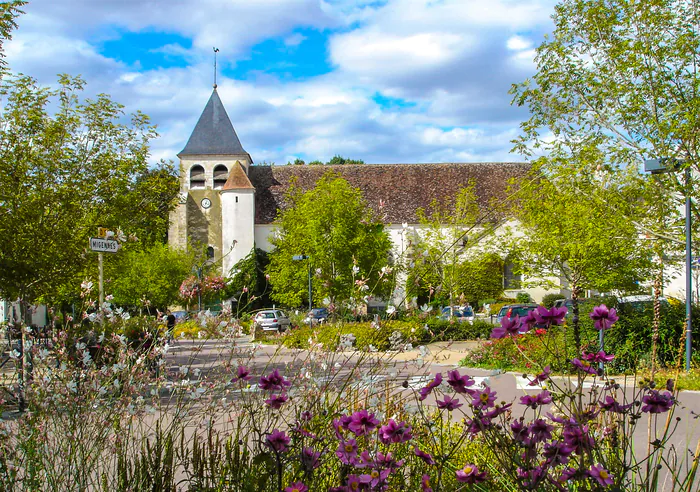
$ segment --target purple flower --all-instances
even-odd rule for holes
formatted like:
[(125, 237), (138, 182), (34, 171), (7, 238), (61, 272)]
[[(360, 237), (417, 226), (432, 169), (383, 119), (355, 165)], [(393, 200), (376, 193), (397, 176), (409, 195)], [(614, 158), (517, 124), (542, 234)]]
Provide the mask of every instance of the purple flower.
[(599, 305), (601, 306), (594, 307), (593, 311), (589, 315), (591, 319), (595, 321), (595, 328), (599, 330), (606, 330), (610, 328), (619, 318), (616, 313), (616, 309), (609, 309), (603, 304)]
[(288, 397), (284, 394), (279, 395), (271, 395), (270, 398), (264, 401), (267, 405), (273, 409), (279, 409), (284, 403), (288, 401)]
[(437, 400), (436, 402), (439, 409), (445, 409), (449, 411), (452, 411), (464, 405), (457, 398), (453, 398), (448, 395), (444, 395), (443, 400)]
[(609, 471), (602, 466), (603, 465), (598, 464), (591, 467), (588, 472), (588, 475), (596, 480), (601, 485), (605, 487), (615, 484)]
[(527, 490), (534, 490), (542, 481), (546, 476), (546, 472), (543, 466), (536, 466), (535, 468), (529, 469), (518, 468), (517, 472), (519, 477), (522, 481), (523, 487)]
[(308, 487), (302, 482), (294, 482), (284, 489), (284, 492), (308, 492)]
[(478, 467), (472, 464), (468, 464), (462, 469), (456, 471), (456, 477), (457, 481), (470, 484), (476, 484), (485, 481), (486, 477), (486, 472), (481, 472), (480, 474)]
[(426, 474), (425, 473), (422, 477), (421, 482), (421, 492), (433, 492), (433, 490), (430, 483), (430, 476)]
[(486, 386), (483, 390), (479, 391), (472, 391), (472, 398), (473, 396), (472, 405), (478, 409), (482, 409), (489, 408), (494, 406), (495, 399), (497, 395), (495, 391), (491, 391), (490, 387)]
[(508, 411), (512, 405), (512, 402), (504, 405), (496, 405), (493, 409), (489, 411), (484, 414), (484, 418), (488, 419), (492, 419), (497, 417), (502, 414)]
[(301, 463), (305, 470), (310, 471), (320, 466), (320, 459), (321, 453), (316, 451), (309, 447), (304, 447), (302, 451), (301, 458)]
[(353, 413), (351, 420), (346, 427), (357, 436), (362, 436), (374, 430), (380, 423), (373, 413), (371, 414), (365, 409)]
[(565, 317), (567, 313), (567, 308), (565, 307), (558, 308), (554, 307), (548, 309), (540, 305), (533, 311), (536, 319), (538, 323), (548, 325), (546, 326), (554, 325), (558, 325), (562, 324)]
[(561, 442), (545, 443), (542, 455), (550, 466), (556, 466), (568, 463), (569, 457), (572, 453), (574, 449)]
[(552, 438), (551, 431), (555, 428), (549, 424), (543, 419), (537, 419), (532, 422), (528, 428), (529, 433), (532, 441), (537, 442), (541, 442)]
[(525, 426), (522, 420), (516, 420), (511, 423), (511, 429), (513, 433), (513, 437), (515, 441), (521, 443), (525, 444), (529, 444), (529, 428)]
[(552, 402), (551, 394), (546, 390), (536, 395), (527, 395), (520, 398), (520, 404), (531, 407), (534, 409), (542, 405), (548, 404)]
[(599, 362), (605, 363), (609, 362), (613, 360), (615, 356), (611, 354), (610, 355), (601, 350), (601, 351), (592, 354), (590, 353), (583, 353), (581, 358), (592, 364), (595, 363), (601, 363)]
[(404, 422), (396, 423), (394, 419), (390, 419), (387, 424), (379, 429), (379, 438), (381, 442), (385, 444), (392, 443), (402, 443), (412, 439), (411, 426), (409, 426)]
[(642, 399), (643, 404), (642, 408), (642, 412), (655, 413), (664, 413), (670, 410), (673, 406), (675, 401), (673, 395), (667, 391), (663, 393), (657, 390), (650, 390)]
[(368, 476), (361, 476), (352, 474), (348, 476), (347, 481), (348, 479), (347, 486), (347, 490), (352, 491), (358, 490), (362, 489), (364, 485), (369, 484)]
[(335, 432), (336, 437), (339, 439), (343, 439), (343, 434), (340, 429), (348, 430), (348, 424), (352, 421), (351, 416), (343, 415), (338, 419), (334, 419), (332, 422)]
[(259, 383), (259, 387), (264, 390), (277, 391), (284, 391), (286, 387), (291, 386), (291, 383), (282, 376), (280, 374), (278, 369), (274, 369), (268, 376), (261, 376)]
[(439, 386), (442, 382), (443, 378), (441, 373), (437, 373), (432, 381), (431, 381), (423, 388), (418, 392), (420, 393), (419, 400), (421, 401), (425, 400), (435, 387)]
[(550, 366), (548, 364), (543, 370), (543, 372), (535, 376), (533, 380), (529, 382), (528, 386), (536, 386), (545, 381), (549, 379), (551, 372)]
[(583, 361), (577, 358), (576, 358), (571, 361), (571, 364), (579, 370), (585, 373), (596, 375), (597, 371), (595, 367), (591, 366), (591, 365), (588, 361), (584, 360)]
[(467, 388), (475, 384), (475, 381), (467, 375), (461, 376), (457, 369), (447, 372), (448, 375), (447, 382), (453, 389), (457, 393), (463, 394), (467, 393)]
[(559, 479), (559, 482), (562, 483), (571, 480), (578, 472), (578, 470), (574, 468), (570, 467), (567, 467), (562, 473)]
[(341, 441), (337, 450), (336, 455), (342, 463), (349, 465), (353, 465), (358, 462), (357, 457), (357, 442), (353, 439), (346, 441)]
[(516, 315), (514, 318), (510, 318), (504, 317), (501, 320), (501, 326), (493, 329), (491, 334), (491, 338), (499, 339), (504, 337), (508, 335), (516, 335), (519, 333), (521, 326), (521, 322), (519, 316)]
[(417, 447), (415, 448), (414, 449), (414, 454), (425, 462), (425, 463), (429, 465), (433, 465), (436, 463), (435, 462), (432, 456), (428, 453), (421, 450)]
[(615, 413), (625, 413), (630, 407), (631, 409), (632, 404), (622, 405), (618, 402), (611, 396), (607, 395), (605, 398), (605, 402), (598, 402), (600, 409)]
[(239, 365), (237, 369), (237, 375), (234, 381), (237, 380), (242, 380), (247, 381), (251, 379), (251, 377), (249, 369), (242, 365)]
[(266, 437), (266, 443), (273, 451), (278, 452), (283, 452), (287, 451), (290, 439), (284, 432), (277, 429), (273, 429), (272, 433)]
[(368, 483), (371, 489), (375, 490), (379, 485), (384, 483), (390, 474), (390, 470), (386, 469), (381, 470), (375, 469), (371, 469), (370, 473), (361, 475), (360, 479), (366, 483)]
[(571, 448), (575, 452), (580, 453), (587, 449), (591, 449), (595, 444), (593, 439), (589, 434), (589, 427), (571, 423), (565, 424), (563, 432), (564, 441), (565, 445)]
[(399, 468), (404, 465), (404, 460), (398, 460), (398, 461), (394, 459), (391, 452), (387, 452), (386, 455), (378, 451), (376, 459), (372, 461), (367, 451), (366, 450), (362, 455), (364, 460), (368, 464), (372, 464), (376, 467), (381, 468), (385, 468), (393, 471)]
[(537, 323), (537, 319), (536, 315), (535, 310), (530, 310), (527, 314), (522, 320), (521, 328), (521, 332), (526, 332), (533, 328)]

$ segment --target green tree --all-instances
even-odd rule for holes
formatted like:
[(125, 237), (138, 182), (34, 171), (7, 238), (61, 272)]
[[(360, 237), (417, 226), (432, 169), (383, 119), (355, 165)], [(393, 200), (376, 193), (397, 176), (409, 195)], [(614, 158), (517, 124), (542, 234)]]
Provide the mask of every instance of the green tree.
[[(532, 116), (521, 125), (522, 133), (514, 149), (530, 157), (540, 151), (555, 159), (573, 159), (581, 165), (587, 163), (590, 173), (600, 166), (610, 174), (627, 167), (637, 170), (644, 158), (679, 158), (697, 174), (700, 170), (700, 144), (698, 100), (700, 53), (700, 0), (591, 0), (563, 0), (555, 7), (553, 32), (536, 50), (537, 73), (532, 79), (513, 86), (514, 103), (528, 108)], [(668, 201), (679, 200), (687, 189), (680, 173), (671, 173), (658, 178), (667, 192), (661, 199)], [(668, 237), (660, 221), (656, 225), (637, 223), (648, 231), (653, 227), (657, 237)], [(690, 186), (688, 190), (698, 197), (699, 188)], [(694, 221), (698, 223), (698, 207), (693, 207)]]
[[(590, 289), (602, 292), (639, 290), (639, 283), (650, 278), (652, 254), (641, 241), (638, 227), (624, 215), (638, 215), (635, 209), (644, 205), (639, 198), (639, 188), (623, 181), (615, 181), (609, 173), (592, 174), (585, 171), (587, 166), (565, 160), (555, 162), (557, 173), (550, 173), (544, 165), (551, 163), (551, 159), (543, 159), (535, 163), (529, 176), (521, 181), (517, 192), (518, 200), (512, 209), (512, 214), (519, 222), (524, 237), (519, 234), (512, 239), (513, 256), (520, 270), (527, 278), (536, 279), (547, 286), (558, 285), (560, 279), (569, 287), (575, 299), (583, 290)], [(557, 279), (554, 283), (548, 277)]]
[(474, 182), (459, 190), (452, 207), (434, 201), (429, 212), (421, 209), (418, 213), (421, 230), (412, 240), (408, 261), (407, 294), (410, 298), (415, 298), (419, 304), (431, 302), (441, 305), (451, 305), (461, 301), (475, 302), (480, 299), (500, 296), (503, 290), (502, 277), (502, 261), (493, 252), (492, 235), (496, 222), (484, 220), (486, 214), (478, 205)]
[(107, 258), (106, 278), (111, 279), (106, 283), (105, 292), (113, 294), (115, 304), (131, 306), (142, 306), (144, 299), (148, 301), (152, 307), (163, 310), (178, 301), (179, 295), (179, 288), (183, 280), (191, 274), (192, 265), (194, 260), (192, 254), (181, 250), (175, 250), (162, 243), (156, 243), (145, 249), (130, 244), (118, 253)]
[(364, 164), (366, 163), (362, 160), (351, 159), (345, 158), (339, 155), (335, 155), (334, 157), (329, 160), (328, 165), (343, 165)]
[(270, 262), (268, 253), (261, 249), (255, 248), (248, 256), (236, 263), (231, 272), (231, 276), (228, 281), (224, 297), (237, 299), (233, 310), (242, 311), (248, 311), (268, 306), (270, 290), (269, 279), (266, 269)]
[[(285, 199), (287, 206), (277, 217), (278, 233), (271, 239), (275, 249), (270, 254), (270, 264), (267, 270), (271, 278), (273, 299), (285, 305), (296, 306), (308, 302), (307, 287), (307, 261), (312, 262), (314, 297), (318, 301), (325, 298), (336, 304), (350, 299), (356, 292), (356, 287), (360, 286), (366, 295), (387, 296), (390, 292), (389, 282), (385, 282), (382, 268), (387, 266), (391, 242), (383, 226), (363, 200), (360, 190), (352, 187), (346, 181), (329, 172), (319, 180), (314, 189), (305, 192), (293, 185)], [(294, 255), (307, 255), (311, 259), (303, 261), (293, 261)]]
[(1, 87), (5, 103), (0, 116), (0, 297), (12, 299), (20, 298), (30, 302), (59, 297), (66, 285), (79, 285), (81, 277), (89, 267), (96, 269), (95, 255), (86, 250), (89, 237), (95, 235), (97, 226), (128, 223), (137, 212), (133, 207), (123, 208), (123, 197), (134, 196), (134, 182), (148, 171), (149, 142), (156, 134), (147, 117), (140, 113), (133, 115), (129, 124), (123, 124), (123, 107), (104, 95), (81, 101), (80, 94), (84, 86), (82, 79), (62, 75), (57, 89), (41, 87), (31, 77), (19, 76), (6, 79)]
[(324, 163), (322, 161), (318, 160), (314, 160), (310, 162), (309, 161), (308, 165), (324, 165)]
[(0, 74), (4, 74), (7, 69), (7, 63), (5, 59), (4, 51), (2, 48), (5, 40), (10, 40), (12, 31), (17, 28), (16, 18), (24, 12), (21, 9), (27, 2), (23, 0), (11, 0), (0, 3)]

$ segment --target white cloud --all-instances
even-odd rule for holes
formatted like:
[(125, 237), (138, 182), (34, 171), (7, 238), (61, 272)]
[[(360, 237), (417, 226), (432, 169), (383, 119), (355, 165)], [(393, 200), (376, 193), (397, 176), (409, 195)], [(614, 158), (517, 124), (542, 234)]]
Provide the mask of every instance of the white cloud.
[(532, 46), (532, 42), (529, 40), (518, 35), (509, 38), (506, 43), (507, 48), (514, 51), (520, 51), (528, 49)]

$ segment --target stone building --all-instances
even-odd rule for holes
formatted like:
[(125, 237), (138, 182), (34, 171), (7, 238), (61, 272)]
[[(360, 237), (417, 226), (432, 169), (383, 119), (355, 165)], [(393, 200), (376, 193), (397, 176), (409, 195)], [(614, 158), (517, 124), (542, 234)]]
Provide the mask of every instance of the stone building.
[[(285, 209), (284, 196), (292, 182), (303, 189), (311, 189), (322, 175), (332, 170), (361, 190), (366, 201), (384, 219), (397, 256), (405, 252), (405, 227), (418, 228), (418, 208), (428, 209), (434, 200), (450, 205), (460, 189), (473, 181), (480, 204), (486, 206), (493, 200), (504, 199), (509, 178), (525, 175), (529, 164), (512, 162), (490, 163), (376, 164), (329, 166), (255, 166), (250, 154), (244, 150), (215, 88), (183, 150), (179, 153), (181, 192), (178, 206), (172, 213), (169, 237), (171, 245), (185, 249), (188, 243), (206, 245), (214, 259), (222, 265), (222, 273), (227, 274), (236, 263), (247, 256), (255, 246), (268, 251), (272, 248), (269, 239), (274, 232), (274, 220), (279, 209)], [(531, 292), (535, 299), (544, 293)]]

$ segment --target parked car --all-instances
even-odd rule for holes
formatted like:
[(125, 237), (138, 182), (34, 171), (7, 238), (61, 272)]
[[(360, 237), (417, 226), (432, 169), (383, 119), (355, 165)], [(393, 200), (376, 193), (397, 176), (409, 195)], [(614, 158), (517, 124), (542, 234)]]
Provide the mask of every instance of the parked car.
[(176, 311), (173, 311), (172, 314), (175, 318), (175, 322), (178, 323), (185, 321), (190, 318), (189, 317), (188, 312), (184, 310), (180, 310)]
[(304, 323), (309, 324), (321, 324), (327, 321), (329, 316), (329, 312), (327, 308), (314, 308), (308, 313), (306, 319), (305, 317)]
[(253, 319), (255, 327), (259, 327), (264, 331), (274, 331), (283, 332), (291, 326), (291, 322), (288, 316), (282, 311), (278, 309), (261, 310), (255, 315)]
[(474, 312), (471, 306), (455, 306), (449, 307), (450, 306), (443, 308), (439, 317), (439, 318), (444, 320), (448, 320), (452, 317), (454, 319), (460, 322), (473, 322), (475, 318)]
[(504, 318), (511, 319), (518, 315), (521, 319), (526, 317), (529, 312), (535, 310), (538, 306), (535, 304), (512, 304), (510, 305), (506, 305), (501, 308), (497, 316), (498, 323), (501, 323), (502, 319)]

